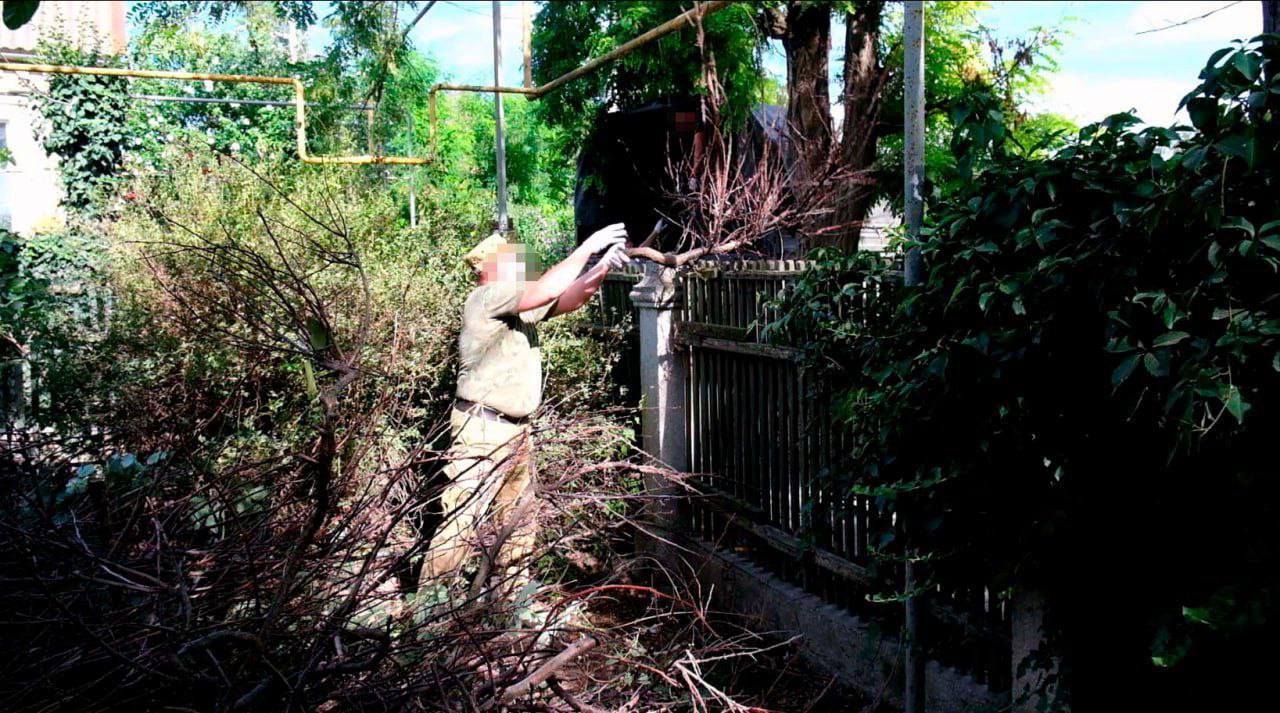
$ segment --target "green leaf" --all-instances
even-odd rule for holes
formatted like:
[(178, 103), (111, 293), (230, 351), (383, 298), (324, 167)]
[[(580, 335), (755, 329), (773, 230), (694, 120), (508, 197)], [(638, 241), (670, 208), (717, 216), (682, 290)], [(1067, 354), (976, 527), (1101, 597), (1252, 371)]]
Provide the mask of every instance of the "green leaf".
[(1135, 354), (1124, 359), (1117, 367), (1114, 371), (1111, 378), (1113, 385), (1120, 386), (1132, 373), (1143, 356), (1139, 354)]
[(1208, 608), (1200, 607), (1188, 607), (1184, 606), (1182, 610), (1183, 615), (1189, 622), (1211, 626), (1213, 626)]
[(1251, 236), (1255, 235), (1256, 231), (1252, 223), (1248, 220), (1240, 216), (1232, 216), (1222, 220), (1222, 226), (1228, 228), (1234, 228), (1242, 230), (1246, 232)]
[(1219, 49), (1212, 53), (1206, 63), (1206, 69), (1212, 69), (1216, 67), (1218, 63), (1223, 57), (1232, 52), (1231, 47), (1225, 47)]
[(1164, 347), (1176, 344), (1186, 339), (1190, 336), (1187, 332), (1181, 331), (1170, 331), (1156, 338), (1153, 344), (1156, 347)]
[(1152, 376), (1161, 376), (1163, 373), (1158, 357), (1153, 353), (1148, 353), (1144, 355), (1143, 362), (1146, 369)]
[(39, 5), (39, 0), (3, 0), (3, 23), (9, 30), (16, 30), (25, 25), (33, 16)]
[(317, 353), (326, 350), (331, 344), (328, 331), (322, 323), (314, 317), (308, 317), (307, 324), (309, 340), (311, 348)]
[(1244, 52), (1238, 52), (1232, 59), (1232, 63), (1249, 82), (1256, 80), (1259, 75), (1261, 63), (1259, 57), (1253, 54)]
[(1202, 132), (1209, 133), (1216, 127), (1218, 115), (1218, 105), (1216, 99), (1205, 97), (1197, 97), (1187, 102), (1187, 110), (1192, 122), (1193, 126)]
[(318, 394), (318, 387), (314, 372), (310, 362), (305, 360), (302, 363), (303, 368), (304, 384), (307, 396), (309, 400), (314, 400)]
[(1241, 397), (1239, 390), (1236, 386), (1232, 385), (1229, 388), (1227, 397), (1224, 402), (1225, 407), (1238, 423), (1242, 423), (1245, 411), (1250, 407)]
[(1257, 155), (1257, 143), (1254, 137), (1236, 134), (1225, 137), (1213, 145), (1225, 155), (1238, 157), (1244, 160), (1251, 169), (1256, 165)]
[(1179, 311), (1176, 305), (1171, 300), (1165, 304), (1162, 313), (1162, 321), (1166, 329), (1171, 329), (1177, 321), (1179, 316)]
[(1197, 170), (1204, 162), (1207, 151), (1207, 148), (1203, 146), (1198, 146), (1186, 151), (1182, 158), (1182, 163), (1189, 169), (1193, 171)]

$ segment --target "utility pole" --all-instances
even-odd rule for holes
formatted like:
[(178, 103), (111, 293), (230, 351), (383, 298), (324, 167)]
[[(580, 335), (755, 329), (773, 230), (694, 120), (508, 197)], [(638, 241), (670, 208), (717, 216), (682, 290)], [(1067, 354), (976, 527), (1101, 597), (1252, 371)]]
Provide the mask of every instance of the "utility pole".
[(524, 87), (533, 88), (532, 69), (532, 26), (530, 10), (530, 2), (526, 0), (521, 0), (520, 5), (521, 9), (523, 56)]
[[(418, 224), (417, 217), (416, 192), (418, 178), (420, 174), (420, 169), (411, 169), (409, 176), (409, 207), (410, 227), (416, 229)], [(413, 112), (409, 112), (410, 134), (410, 143), (411, 153), (416, 154), (416, 130), (413, 119)]]
[[(413, 171), (409, 185), (409, 202), (410, 228), (417, 228), (417, 216), (416, 195), (418, 170)], [(402, 44), (408, 42), (409, 34), (418, 23), (436, 3), (437, 0), (429, 0), (402, 32), (401, 39)], [(416, 135), (412, 119), (413, 115), (410, 111), (410, 135), (416, 139)], [(411, 142), (411, 146), (416, 150), (416, 140)]]
[[(503, 98), (501, 93), (494, 92), (495, 110), (496, 172), (497, 230), (505, 233), (509, 228), (507, 197), (507, 188)], [(502, 86), (501, 75), (501, 27), (502, 17), (500, 0), (492, 0), (493, 31), (494, 85), (498, 87)]]
[[(904, 29), (904, 119), (905, 123), (904, 158), (905, 185), (904, 212), (908, 239), (919, 240), (923, 217), (924, 153), (924, 14), (923, 0), (907, 0), (905, 4)], [(904, 635), (905, 713), (925, 713), (925, 655), (920, 632), (924, 602), (914, 594), (919, 587), (915, 565), (911, 559), (913, 550), (908, 550), (904, 571), (904, 588), (906, 592)], [(909, 287), (923, 283), (923, 261), (918, 247), (911, 247), (906, 257), (904, 281)]]
[[(923, 4), (921, 0), (907, 0), (905, 4), (904, 47), (905, 54), (904, 95), (904, 174), (905, 181), (904, 214), (908, 238), (918, 240), (923, 217), (924, 149), (924, 27)], [(913, 247), (907, 252), (904, 278), (907, 285), (919, 285), (923, 280), (923, 265), (919, 250)]]

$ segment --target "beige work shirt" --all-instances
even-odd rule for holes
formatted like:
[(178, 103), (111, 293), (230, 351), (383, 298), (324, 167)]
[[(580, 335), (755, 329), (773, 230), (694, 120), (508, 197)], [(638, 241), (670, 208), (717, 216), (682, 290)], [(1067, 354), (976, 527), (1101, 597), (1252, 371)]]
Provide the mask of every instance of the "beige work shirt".
[(542, 394), (542, 376), (540, 350), (536, 324), (549, 316), (555, 305), (554, 301), (544, 307), (517, 313), (517, 308), (525, 288), (525, 283), (502, 281), (483, 285), (472, 291), (465, 302), (461, 332), (459, 338), (459, 368), (457, 392), (459, 398), (485, 405), (514, 418), (521, 418), (535, 410), (540, 403)]

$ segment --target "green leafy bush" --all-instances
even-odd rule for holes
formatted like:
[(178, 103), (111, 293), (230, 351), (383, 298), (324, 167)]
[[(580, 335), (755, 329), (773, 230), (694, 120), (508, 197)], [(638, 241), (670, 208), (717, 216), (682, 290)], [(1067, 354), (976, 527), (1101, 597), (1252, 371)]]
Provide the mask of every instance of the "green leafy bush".
[(938, 580), (962, 582), (981, 572), (998, 586), (1044, 586), (1055, 605), (1057, 644), (1070, 653), (1064, 674), (1076, 674), (1078, 704), (1103, 680), (1122, 680), (1150, 702), (1198, 694), (1199, 674), (1250, 685), (1250, 648), (1274, 630), (1280, 579), (1280, 528), (1274, 435), (1280, 424), (1280, 187), (1280, 117), (1276, 113), (1278, 49), (1256, 40), (1214, 53), (1201, 74), (1201, 83), (1183, 100), (1194, 126), (1136, 128), (1137, 118), (1123, 113), (1084, 128), (1070, 145), (1045, 158), (1006, 151), (984, 119), (980, 136), (959, 136), (963, 148), (991, 155), (964, 189), (935, 201), (919, 244), (928, 272), (920, 288), (867, 289), (899, 282), (888, 268), (826, 253), (787, 301), (787, 313), (772, 329), (802, 345), (838, 387), (840, 415), (857, 434), (856, 445), (834, 487), (866, 495), (902, 514), (900, 536), (885, 545), (885, 556), (924, 555)]
[[(121, 169), (127, 137), (127, 81), (117, 77), (66, 75), (50, 75), (47, 95), (41, 96), (37, 103), (44, 120), (40, 137), (45, 151), (59, 158), (59, 176), (63, 190), (62, 205), (78, 212), (94, 212), (96, 196)], [(111, 66), (118, 62), (108, 55), (71, 49), (70, 45), (44, 44), (42, 51), (52, 63), (91, 66)]]

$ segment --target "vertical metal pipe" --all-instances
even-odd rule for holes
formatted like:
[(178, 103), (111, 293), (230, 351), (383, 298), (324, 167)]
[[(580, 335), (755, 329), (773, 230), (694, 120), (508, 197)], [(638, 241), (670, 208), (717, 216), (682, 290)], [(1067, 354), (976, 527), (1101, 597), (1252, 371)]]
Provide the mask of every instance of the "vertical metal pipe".
[[(494, 92), (495, 110), (496, 176), (497, 230), (504, 232), (509, 229), (507, 198), (506, 156), (505, 151), (503, 93)], [(501, 86), (501, 0), (492, 0), (493, 30), (494, 86)]]
[[(409, 185), (409, 202), (410, 228), (417, 228), (417, 218), (416, 191), (418, 184), (419, 171), (410, 168), (408, 185)], [(414, 124), (414, 111), (409, 111), (409, 117), (410, 153), (416, 152), (416, 127)]]
[(521, 0), (520, 4), (521, 8), (523, 54), (524, 88), (533, 88), (532, 67), (532, 27), (529, 0)]
[(905, 713), (924, 713), (926, 704), (925, 685), (925, 666), (926, 658), (920, 637), (921, 633), (921, 620), (923, 612), (923, 604), (918, 597), (909, 595), (920, 586), (916, 576), (916, 566), (909, 560), (905, 565), (904, 588), (908, 595), (905, 605), (905, 635), (904, 658), (905, 680)]
[[(905, 181), (904, 214), (908, 238), (912, 240), (918, 239), (923, 217), (924, 151), (924, 13), (922, 0), (906, 0), (905, 5), (904, 30), (905, 69), (904, 80), (904, 175)], [(923, 281), (923, 263), (918, 248), (912, 248), (907, 255), (905, 270), (906, 285), (917, 285)]]
[[(905, 181), (904, 214), (908, 238), (914, 241), (919, 238), (923, 217), (924, 153), (924, 10), (922, 0), (907, 0), (904, 4), (904, 135), (904, 177)], [(915, 564), (908, 560), (904, 568), (904, 587), (908, 595), (905, 606), (904, 666), (905, 670), (905, 713), (923, 713), (925, 709), (925, 655), (921, 638), (921, 621), (924, 604), (921, 597), (911, 596), (919, 586)], [(909, 286), (923, 283), (923, 261), (918, 247), (911, 247), (906, 257), (904, 281)]]

